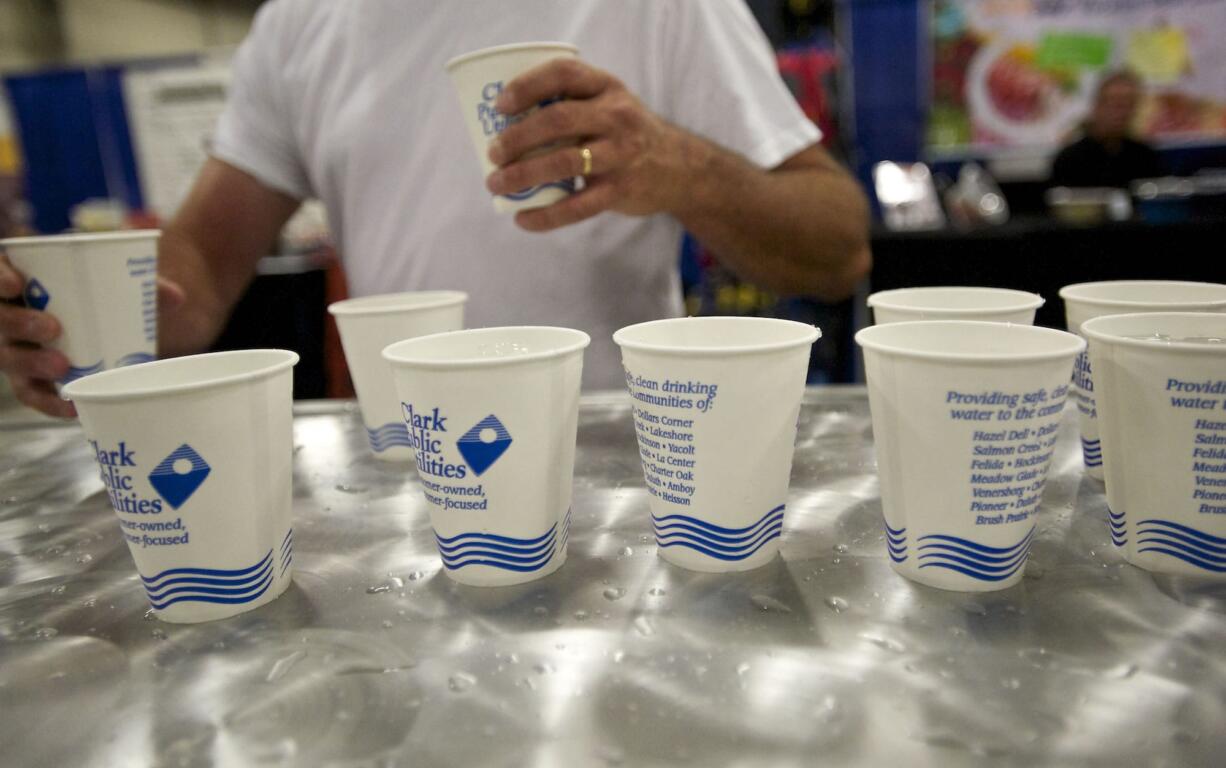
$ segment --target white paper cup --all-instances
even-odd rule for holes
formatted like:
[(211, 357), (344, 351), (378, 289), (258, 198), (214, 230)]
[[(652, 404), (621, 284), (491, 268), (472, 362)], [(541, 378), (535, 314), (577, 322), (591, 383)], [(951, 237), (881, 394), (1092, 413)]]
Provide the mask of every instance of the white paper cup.
[(1150, 571), (1226, 578), (1226, 313), (1147, 313), (1098, 317), (1081, 325), (1089, 343), (1103, 452), (1111, 540), (1129, 562)]
[(856, 342), (863, 348), (886, 532), (886, 549), (893, 568), (908, 579), (939, 588), (966, 591), (990, 591), (1010, 587), (1022, 577), (1059, 428), (1073, 361), (1086, 344), (1074, 334), (1037, 327), (980, 322), (924, 321), (873, 326), (857, 333)]
[[(1129, 281), (1085, 282), (1066, 286), (1058, 293), (1065, 302), (1066, 322), (1069, 332), (1080, 333), (1084, 322), (1096, 317), (1115, 314), (1182, 311), (1203, 312), (1226, 312), (1226, 284), (1174, 281)], [(1087, 352), (1078, 357), (1074, 372), (1073, 397), (1078, 406), (1082, 446), (1087, 475), (1099, 480), (1104, 480), (1103, 463), (1091, 362)]]
[(866, 303), (873, 309), (875, 324), (927, 320), (956, 320), (998, 322), (1032, 325), (1037, 311), (1046, 301), (1039, 295), (1018, 290), (976, 287), (923, 287), (883, 291), (871, 294)]
[[(462, 107), (464, 118), (485, 177), (496, 169), (488, 157), (489, 142), (509, 126), (523, 115), (507, 116), (497, 112), (493, 105), (506, 83), (534, 68), (554, 59), (578, 56), (578, 49), (573, 45), (557, 42), (534, 42), (498, 46), (475, 51), (453, 58), (444, 67), (451, 77)], [(494, 208), (501, 213), (544, 207), (564, 199), (575, 191), (574, 179), (565, 179), (494, 198)], [(544, 147), (538, 154), (549, 150)]]
[(394, 342), (420, 336), (462, 329), (464, 307), (468, 294), (455, 291), (423, 291), (349, 299), (331, 304), (327, 309), (336, 320), (347, 362), (357, 395), (371, 449), (378, 458), (389, 461), (412, 461), (415, 455), (403, 420), (390, 365), (382, 357), (382, 350)]
[(63, 395), (74, 402), (144, 588), (159, 619), (176, 624), (226, 618), (275, 600), (290, 584), (293, 541), (291, 525), (292, 475), (292, 368), (299, 356), (284, 350), (246, 350), (178, 358), (100, 373), (66, 385)]
[(416, 463), (445, 573), (459, 583), (478, 586), (504, 586), (536, 580), (558, 569), (566, 559), (583, 351), (591, 341), (587, 334), (572, 329), (544, 327), (512, 327), (458, 331), (402, 341), (387, 347), (382, 354), (392, 367), (403, 414), (416, 455)]
[(54, 314), (64, 328), (61, 337), (47, 346), (65, 354), (71, 367), (62, 384), (104, 370), (155, 360), (157, 336), (157, 242), (160, 232), (155, 230), (125, 232), (17, 238), (0, 241), (11, 263), (25, 278), (24, 298), (27, 306)]
[(696, 571), (719, 572), (749, 570), (775, 558), (783, 525), (792, 458), (811, 345), (821, 334), (814, 326), (788, 321), (762, 318), (708, 317), (654, 321), (622, 328), (613, 335), (621, 351), (659, 554), (668, 562)]

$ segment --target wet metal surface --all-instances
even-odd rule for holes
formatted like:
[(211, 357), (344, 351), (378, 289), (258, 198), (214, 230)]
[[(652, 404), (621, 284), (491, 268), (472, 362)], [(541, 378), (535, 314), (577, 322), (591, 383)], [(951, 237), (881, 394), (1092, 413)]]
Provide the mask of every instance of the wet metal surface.
[(867, 400), (861, 388), (810, 390), (801, 423), (781, 557), (749, 574), (711, 575), (683, 572), (656, 557), (626, 397), (587, 397), (582, 410), (569, 558), (562, 570), (536, 583), (501, 589), (461, 588), (442, 575), (414, 471), (372, 459), (353, 405), (304, 405), (296, 418), (295, 581), (283, 597), (262, 609), (221, 622), (173, 626), (146, 617), (147, 603), (79, 430), (63, 425), (0, 428), (0, 743), (4, 766), (285, 765), (377, 766), (782, 765), (1086, 765), (1221, 766), (1226, 749), (1226, 595), (1220, 587), (1154, 576), (1125, 564), (1109, 544), (1101, 486), (1082, 476), (1072, 410), (1067, 414), (1025, 580), (1012, 590), (984, 595), (948, 593), (908, 583), (890, 570), (884, 549)]

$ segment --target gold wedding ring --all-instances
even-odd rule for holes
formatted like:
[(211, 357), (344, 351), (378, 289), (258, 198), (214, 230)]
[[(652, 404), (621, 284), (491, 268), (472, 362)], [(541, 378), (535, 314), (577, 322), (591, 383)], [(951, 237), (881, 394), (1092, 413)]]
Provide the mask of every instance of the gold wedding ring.
[(583, 163), (581, 175), (585, 178), (591, 174), (593, 167), (593, 162), (592, 153), (589, 147), (585, 146), (581, 148), (581, 156)]

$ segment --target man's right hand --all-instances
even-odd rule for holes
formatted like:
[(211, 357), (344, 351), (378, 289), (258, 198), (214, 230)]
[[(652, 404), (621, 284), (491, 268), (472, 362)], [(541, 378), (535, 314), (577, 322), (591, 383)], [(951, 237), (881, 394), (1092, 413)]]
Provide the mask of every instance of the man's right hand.
[(53, 383), (66, 375), (70, 366), (68, 359), (58, 351), (40, 347), (58, 338), (63, 330), (55, 315), (14, 304), (20, 301), (25, 281), (0, 252), (0, 369), (8, 378), (18, 400), (28, 406), (49, 415), (64, 418), (76, 417), (76, 411), (71, 403), (60, 398)]
[[(25, 281), (0, 251), (0, 369), (8, 378), (19, 401), (36, 410), (59, 418), (76, 418), (76, 411), (72, 403), (60, 398), (54, 384), (69, 372), (70, 362), (61, 352), (41, 346), (58, 339), (63, 329), (57, 318), (49, 313), (27, 308), (16, 303), (21, 301)], [(158, 277), (157, 296), (160, 324), (165, 315), (178, 309), (185, 301), (184, 291), (177, 283)]]

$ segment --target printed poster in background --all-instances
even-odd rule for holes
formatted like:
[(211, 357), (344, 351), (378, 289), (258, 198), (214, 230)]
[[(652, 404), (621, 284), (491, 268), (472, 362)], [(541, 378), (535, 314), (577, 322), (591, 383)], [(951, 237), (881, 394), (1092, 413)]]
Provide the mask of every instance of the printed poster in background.
[(1226, 141), (1226, 0), (935, 0), (933, 20), (933, 97), (928, 129), (928, 147), (943, 153), (1015, 147), (1055, 147), (1067, 141), (1088, 114), (1098, 81), (1106, 72), (1129, 67), (1142, 79), (1144, 90), (1135, 128), (1137, 135), (1162, 145)]

